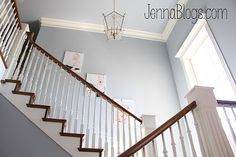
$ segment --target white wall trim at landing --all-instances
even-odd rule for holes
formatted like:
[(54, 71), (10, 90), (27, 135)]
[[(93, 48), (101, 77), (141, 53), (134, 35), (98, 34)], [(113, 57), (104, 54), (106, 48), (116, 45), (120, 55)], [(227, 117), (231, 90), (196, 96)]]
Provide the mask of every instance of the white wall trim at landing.
[[(104, 26), (99, 24), (83, 23), (85, 22), (74, 21), (58, 19), (53, 18), (41, 17), (40, 21), (41, 25), (41, 26), (52, 27), (68, 29), (84, 31), (91, 32), (100, 33), (104, 33)], [(154, 41), (165, 42), (167, 41), (177, 21), (177, 19), (169, 19), (162, 33), (157, 33), (144, 31), (125, 28), (124, 29), (124, 35), (122, 36), (128, 37), (141, 39)], [(178, 3), (179, 4), (186, 4), (188, 0), (179, 0)]]

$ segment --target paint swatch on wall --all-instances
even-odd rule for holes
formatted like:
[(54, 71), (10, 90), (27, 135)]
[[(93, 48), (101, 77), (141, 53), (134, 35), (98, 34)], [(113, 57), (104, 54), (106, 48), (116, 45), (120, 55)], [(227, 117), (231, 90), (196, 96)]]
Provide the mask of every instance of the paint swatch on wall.
[(64, 56), (63, 63), (69, 68), (73, 71), (77, 73), (80, 73), (82, 69), (82, 67), (84, 55), (83, 53), (76, 52), (66, 51)]

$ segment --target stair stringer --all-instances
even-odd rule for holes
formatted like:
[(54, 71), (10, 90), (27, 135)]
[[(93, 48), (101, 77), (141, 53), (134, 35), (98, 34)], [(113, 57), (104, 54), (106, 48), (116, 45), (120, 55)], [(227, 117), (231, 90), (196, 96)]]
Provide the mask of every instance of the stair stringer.
[(16, 85), (15, 83), (7, 83), (5, 84), (1, 84), (0, 89), (0, 93), (1, 93), (20, 111), (30, 120), (40, 129), (54, 141), (72, 156), (75, 157), (99, 157), (99, 153), (82, 152), (78, 152), (78, 148), (82, 139), (74, 137), (62, 136), (58, 133), (61, 131), (62, 125), (61, 123), (49, 122), (45, 122), (41, 119), (44, 117), (45, 113), (45, 109), (40, 109), (30, 108), (25, 105), (29, 103), (30, 96), (28, 96), (13, 94), (12, 92)]

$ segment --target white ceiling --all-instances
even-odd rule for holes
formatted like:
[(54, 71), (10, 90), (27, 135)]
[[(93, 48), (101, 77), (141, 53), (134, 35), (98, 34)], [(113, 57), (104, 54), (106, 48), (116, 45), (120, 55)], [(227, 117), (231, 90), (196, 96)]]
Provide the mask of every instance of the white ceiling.
[[(18, 5), (21, 18), (22, 22), (32, 22), (38, 20), (42, 17), (67, 20), (86, 23), (92, 24), (96, 24), (103, 25), (103, 18), (102, 14), (104, 13), (106, 14), (112, 11), (113, 0), (96, 0), (98, 1), (92, 0), (34, 0), (17, 0)], [(173, 8), (178, 1), (178, 0), (125, 0), (116, 0), (116, 7), (118, 12), (126, 14), (125, 19), (124, 28), (129, 29), (143, 31), (150, 33), (162, 34), (167, 27), (168, 19), (145, 19), (143, 14), (147, 12), (147, 5), (150, 4), (154, 8)]]

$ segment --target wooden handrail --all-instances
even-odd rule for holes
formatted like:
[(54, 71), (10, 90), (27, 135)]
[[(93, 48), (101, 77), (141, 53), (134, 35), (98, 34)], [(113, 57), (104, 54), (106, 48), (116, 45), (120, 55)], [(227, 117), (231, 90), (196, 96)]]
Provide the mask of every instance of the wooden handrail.
[(15, 10), (17, 21), (19, 25), (19, 28), (22, 29), (21, 20), (20, 22), (20, 17), (17, 5), (15, 0), (11, 0), (12, 4), (13, 2), (13, 8), (14, 6)]
[(194, 101), (182, 110), (179, 112), (177, 114), (167, 121), (162, 125), (145, 137), (131, 147), (117, 157), (129, 157), (131, 156), (147, 145), (149, 143), (155, 139), (155, 138), (161, 134), (167, 129), (183, 117), (189, 112), (193, 110), (193, 109), (197, 107), (196, 102)]
[(3, 64), (6, 70), (8, 67), (6, 61), (3, 56), (3, 54), (0, 48), (0, 57), (2, 60)]
[(113, 100), (98, 89), (91, 84), (89, 83), (84, 79), (80, 76), (74, 72), (69, 68), (66, 66), (60, 61), (54, 57), (41, 47), (34, 42), (33, 39), (33, 33), (31, 32), (27, 32), (28, 38), (31, 44), (35, 47), (42, 53), (44, 54), (55, 63), (66, 71), (75, 78), (81, 82), (87, 87), (89, 88), (112, 105), (117, 108), (118, 108), (127, 114), (131, 116), (135, 119), (141, 123), (142, 123), (142, 120), (126, 109)]
[(235, 106), (236, 108), (236, 101), (222, 100), (217, 100), (218, 106), (225, 106), (223, 105), (231, 106)]

